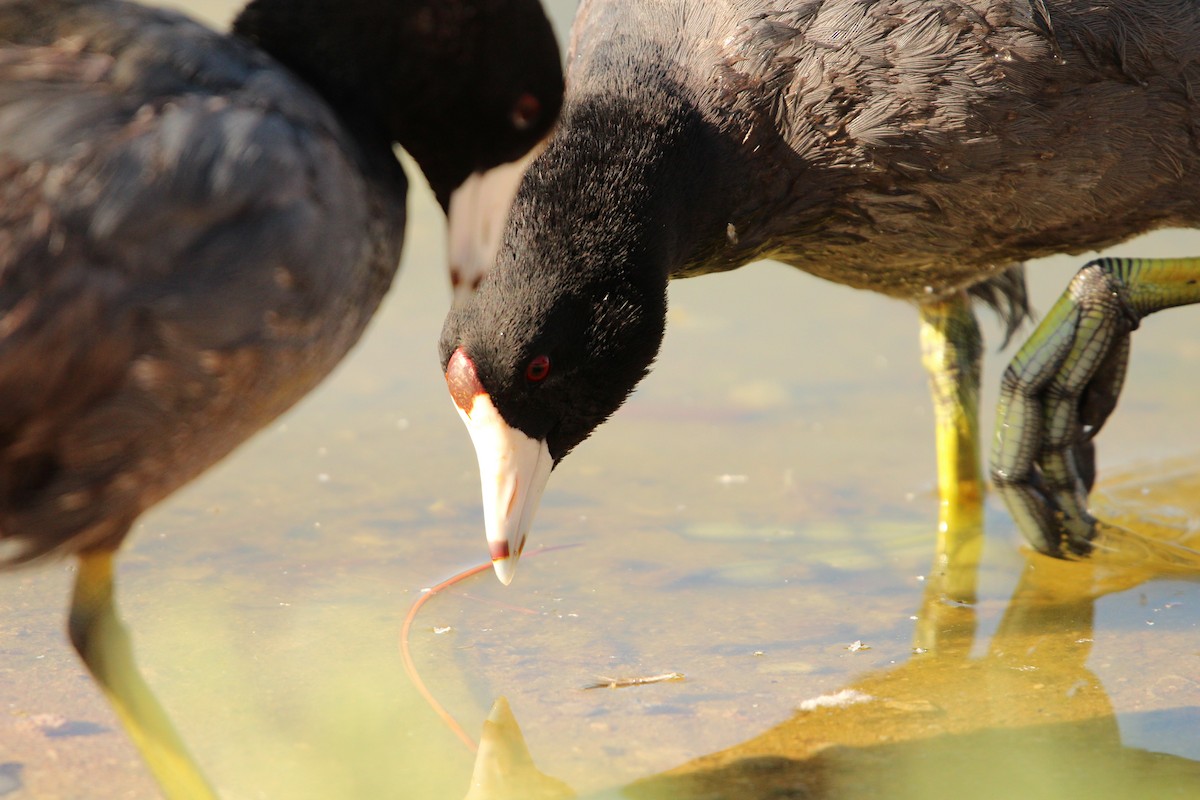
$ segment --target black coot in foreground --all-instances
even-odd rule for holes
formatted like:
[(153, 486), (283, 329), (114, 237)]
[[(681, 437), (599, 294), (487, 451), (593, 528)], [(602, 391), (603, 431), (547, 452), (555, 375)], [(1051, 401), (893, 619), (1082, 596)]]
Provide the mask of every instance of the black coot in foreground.
[(562, 77), (555, 37), (537, 0), (253, 0), (237, 17), (232, 35), (220, 35), (179, 15), (114, 0), (8, 0), (0, 3), (0, 554), (4, 567), (69, 552), (81, 558), (70, 620), (70, 637), (170, 797), (206, 797), (210, 791), (137, 674), (112, 600), (112, 557), (137, 515), (218, 460), (314, 387), (353, 346), (393, 279), (404, 235), (406, 179), (392, 148), (397, 142), (415, 157), (444, 207), (468, 174), (519, 158), (548, 131), (561, 105)]
[[(938, 412), (938, 456), (943, 530), (977, 540), (981, 486), (976, 409), (980, 341), (968, 293), (997, 307), (1012, 326), (1026, 316), (1021, 262), (1032, 257), (1101, 248), (1152, 228), (1200, 223), (1200, 100), (1200, 4), (1165, 0), (665, 0), (620, 3), (589, 0), (575, 21), (562, 120), (520, 185), (493, 274), (463, 308), (450, 313), (443, 332), (440, 355), (452, 393), (480, 456), (487, 532), (498, 575), (508, 582), (547, 477), (554, 466), (617, 409), (652, 364), (664, 332), (667, 280), (736, 268), (758, 258), (775, 258), (823, 278), (916, 303)], [(1085, 509), (1092, 474), (1090, 440), (1117, 400), (1132, 328), (1152, 310), (1200, 300), (1200, 261), (1102, 260), (1085, 268), (1017, 359), (1006, 376), (992, 474), (1029, 539), (1048, 553), (1087, 552), (1096, 524)], [(788, 364), (786, 340), (766, 343)]]

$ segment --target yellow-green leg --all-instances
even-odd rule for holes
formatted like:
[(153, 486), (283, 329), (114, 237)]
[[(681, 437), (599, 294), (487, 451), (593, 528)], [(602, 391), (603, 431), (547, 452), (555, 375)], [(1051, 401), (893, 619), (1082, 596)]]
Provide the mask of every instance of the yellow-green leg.
[(165, 713), (141, 677), (133, 657), (129, 636), (116, 614), (113, 592), (113, 553), (98, 551), (81, 555), (70, 612), (69, 631), (72, 643), (111, 705), (169, 800), (207, 800), (216, 796), (185, 748)]
[(1200, 302), (1200, 259), (1186, 259), (1100, 259), (1085, 266), (1011, 362), (1002, 383), (992, 455), (992, 479), (1021, 530), (1036, 548), (1055, 555), (1088, 553), (1094, 545), (1097, 521), (1087, 512), (1087, 497), (1095, 474), (1092, 440), (1116, 405), (1129, 357), (1129, 335), (1146, 315), (1170, 307)]
[(935, 415), (939, 504), (939, 518), (935, 575), (947, 596), (961, 602), (973, 602), (975, 598), (975, 578), (983, 544), (983, 488), (981, 472), (978, 407), (982, 338), (966, 292), (945, 300), (920, 305), (921, 337), (923, 362), (929, 374)]

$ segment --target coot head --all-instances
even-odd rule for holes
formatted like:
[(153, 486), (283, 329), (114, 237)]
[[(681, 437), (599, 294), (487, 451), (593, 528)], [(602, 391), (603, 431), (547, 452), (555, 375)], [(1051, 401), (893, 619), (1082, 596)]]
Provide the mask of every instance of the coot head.
[[(327, 0), (252, 0), (234, 22), (234, 32), (276, 57), (322, 94), (359, 134), (399, 144), (416, 159), (444, 210), (448, 208), (451, 194), (471, 174), (516, 160), (547, 134), (561, 108), (563, 87), (559, 52), (553, 31), (538, 0), (393, 0), (344, 0), (332, 14)], [(373, 40), (370, 47), (361, 46), (365, 34)]]
[[(558, 129), (547, 150), (532, 163), (518, 191), (494, 270), (474, 295), (447, 316), (440, 343), (441, 361), (452, 397), (469, 430), (479, 457), (484, 498), (485, 528), (497, 576), (508, 584), (551, 469), (622, 404), (651, 365), (664, 335), (667, 274), (654, 266), (665, 264), (662, 238), (638, 235), (639, 229), (656, 230), (660, 221), (637, 196), (647, 188), (593, 174), (604, 159), (596, 149), (571, 140), (592, 135), (578, 124)], [(572, 222), (593, 213), (609, 218), (604, 224), (582, 225)], [(613, 194), (629, 202), (616, 203)]]
[(541, 313), (532, 314), (507, 302), (516, 295), (532, 305), (542, 300), (534, 287), (524, 287), (515, 294), (496, 287), (506, 276), (502, 263), (464, 307), (450, 313), (440, 344), (442, 362), (450, 392), (478, 453), (484, 498), (485, 529), (496, 574), (506, 584), (510, 582), (551, 469), (621, 405), (647, 371), (662, 338), (662, 315), (643, 313), (644, 304), (618, 301), (612, 305), (582, 297), (561, 296)]

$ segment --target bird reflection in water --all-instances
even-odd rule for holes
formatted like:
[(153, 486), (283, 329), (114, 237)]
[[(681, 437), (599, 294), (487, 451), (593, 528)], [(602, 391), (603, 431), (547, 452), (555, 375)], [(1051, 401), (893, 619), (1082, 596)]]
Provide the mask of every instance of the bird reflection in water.
[[(840, 690), (804, 704), (792, 718), (745, 742), (599, 796), (635, 800), (706, 800), (908, 798), (1179, 798), (1200, 796), (1200, 761), (1125, 745), (1116, 711), (1099, 677), (1087, 666), (1093, 651), (1097, 600), (1164, 578), (1192, 578), (1198, 573), (1173, 559), (1159, 562), (1149, 550), (1135, 567), (1129, 551), (1076, 563), (1029, 552), (996, 631), (986, 643), (980, 640), (976, 607), (954, 594), (973, 594), (979, 564), (970, 559), (963, 566), (938, 556), (939, 569), (926, 581), (915, 628), (913, 658), (894, 667), (865, 674)], [(500, 699), (485, 726), (468, 800), (558, 799), (577, 796), (566, 785), (537, 769), (505, 700)], [(1137, 526), (1144, 542), (1170, 542), (1169, 553), (1185, 552), (1197, 534), (1139, 519), (1123, 523)]]

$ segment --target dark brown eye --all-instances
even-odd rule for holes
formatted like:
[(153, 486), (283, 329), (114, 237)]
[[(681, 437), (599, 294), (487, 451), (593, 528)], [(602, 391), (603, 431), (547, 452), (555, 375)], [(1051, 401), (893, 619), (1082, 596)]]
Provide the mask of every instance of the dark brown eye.
[(539, 355), (530, 360), (525, 371), (525, 376), (528, 381), (533, 382), (539, 382), (546, 378), (550, 371), (550, 361), (548, 357), (544, 355)]
[(513, 107), (511, 114), (512, 123), (517, 130), (527, 130), (537, 122), (541, 112), (541, 103), (533, 94), (526, 92), (519, 97)]

